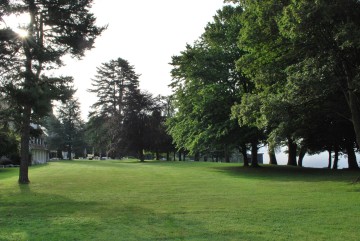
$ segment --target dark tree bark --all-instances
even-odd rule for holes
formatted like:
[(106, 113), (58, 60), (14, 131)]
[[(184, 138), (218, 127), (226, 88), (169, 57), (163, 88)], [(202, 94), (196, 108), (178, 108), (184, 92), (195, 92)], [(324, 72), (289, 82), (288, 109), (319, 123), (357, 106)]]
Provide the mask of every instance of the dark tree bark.
[(170, 153), (168, 152), (166, 152), (166, 160), (169, 161), (170, 161)]
[(297, 144), (290, 138), (288, 138), (288, 161), (287, 165), (293, 166), (297, 166), (296, 158)]
[(24, 107), (23, 113), (23, 117), (21, 133), (21, 158), (19, 172), (19, 178), (18, 182), (21, 184), (26, 184), (30, 183), (30, 181), (28, 175), (28, 168), (30, 163), (29, 156), (29, 150), (30, 130), (30, 125), (31, 107), (27, 105), (27, 106)]
[(299, 154), (298, 162), (298, 166), (301, 167), (303, 166), (303, 160), (306, 154), (306, 148), (303, 146), (301, 146)]
[(259, 167), (257, 155), (258, 153), (258, 144), (257, 142), (253, 142), (251, 145), (251, 149), (252, 147), (251, 152), (252, 157), (251, 160), (251, 167)]
[(178, 157), (179, 161), (182, 161), (182, 154), (180, 150), (178, 152)]
[(245, 144), (244, 144), (239, 147), (239, 151), (242, 155), (243, 157), (244, 167), (248, 167), (249, 166), (249, 162), (247, 156), (247, 149)]
[(353, 143), (350, 141), (346, 141), (346, 149), (348, 157), (348, 168), (352, 170), (358, 170), (359, 168), (356, 158), (355, 152), (354, 150)]
[(199, 152), (196, 152), (194, 156), (194, 161), (198, 162), (200, 160), (200, 156)]
[(144, 162), (145, 158), (144, 157), (143, 149), (140, 149), (139, 152), (139, 158), (140, 162)]
[(277, 165), (277, 161), (275, 152), (275, 148), (271, 145), (269, 145), (268, 150), (269, 160), (269, 164), (273, 165)]

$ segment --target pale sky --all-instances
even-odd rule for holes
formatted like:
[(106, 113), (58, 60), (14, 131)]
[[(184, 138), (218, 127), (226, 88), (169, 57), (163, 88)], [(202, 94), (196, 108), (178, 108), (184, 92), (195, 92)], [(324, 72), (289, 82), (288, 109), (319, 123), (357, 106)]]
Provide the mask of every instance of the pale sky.
[(202, 34), (207, 23), (212, 21), (216, 11), (224, 6), (223, 0), (136, 0), (95, 0), (92, 10), (97, 19), (97, 25), (108, 25), (108, 29), (96, 40), (95, 48), (87, 52), (83, 60), (65, 59), (66, 66), (59, 70), (60, 74), (74, 76), (75, 86), (78, 90), (77, 94), (82, 106), (82, 115), (85, 120), (88, 114), (89, 108), (96, 100), (96, 95), (86, 92), (91, 86), (91, 79), (96, 75), (96, 67), (113, 59), (122, 58), (129, 61), (134, 67), (137, 74), (140, 74), (140, 89), (156, 94), (169, 95), (171, 92), (168, 86), (171, 80), (170, 72), (171, 66), (167, 63), (171, 62), (171, 56), (179, 54), (185, 47), (187, 43), (192, 44)]

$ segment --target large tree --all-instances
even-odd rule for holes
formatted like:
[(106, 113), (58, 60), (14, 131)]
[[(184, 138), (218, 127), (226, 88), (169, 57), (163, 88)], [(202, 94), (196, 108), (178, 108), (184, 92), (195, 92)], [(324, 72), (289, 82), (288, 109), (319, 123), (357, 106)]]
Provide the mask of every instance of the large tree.
[(89, 12), (92, 2), (91, 0), (72, 1), (70, 0), (54, 1), (42, 0), (25, 0), (21, 1), (11, 1), (6, 7), (5, 15), (18, 15), (25, 14), (29, 15), (29, 21), (24, 28), (27, 33), (26, 37), (21, 38), (17, 36), (17, 40), (20, 44), (20, 48), (13, 49), (16, 59), (13, 56), (15, 68), (6, 75), (1, 77), (6, 80), (5, 90), (7, 94), (16, 105), (20, 114), (21, 136), (21, 161), (19, 177), (19, 183), (25, 184), (30, 182), (28, 176), (29, 150), (29, 139), (30, 123), (35, 121), (32, 117), (36, 115), (41, 116), (48, 113), (51, 105), (51, 100), (58, 99), (64, 99), (68, 97), (68, 91), (69, 78), (56, 77), (46, 78), (44, 70), (48, 70), (62, 65), (61, 57), (67, 54), (80, 58), (84, 55), (84, 51), (92, 48), (96, 37), (102, 32), (104, 28), (95, 26), (95, 16)]
[(252, 85), (236, 68), (235, 62), (244, 53), (236, 46), (238, 33), (241, 28), (240, 17), (243, 11), (241, 7), (226, 6), (219, 10), (214, 18), (214, 22), (208, 24), (203, 35), (192, 46), (187, 45), (185, 50), (179, 55), (172, 58), (173, 69), (172, 73), (173, 81), (171, 85), (173, 89), (175, 102), (178, 112), (168, 121), (169, 131), (179, 148), (183, 148), (194, 153), (203, 152), (208, 153), (213, 152), (229, 161), (229, 154), (232, 149), (241, 147), (246, 159), (246, 143), (250, 143), (249, 139), (245, 140), (250, 135), (244, 135), (248, 128), (239, 127), (235, 119), (230, 119), (231, 108), (236, 102), (241, 102), (241, 96), (251, 90)]
[(144, 161), (144, 151), (153, 149), (156, 145), (156, 135), (159, 135), (158, 127), (160, 123), (159, 115), (161, 110), (161, 106), (151, 94), (137, 90), (126, 97), (126, 105), (124, 109), (124, 114), (123, 121), (119, 123), (116, 129), (117, 143), (117, 147), (122, 156), (129, 155), (137, 157), (140, 161)]
[(96, 94), (98, 99), (92, 106), (92, 110), (89, 116), (88, 135), (94, 142), (98, 149), (102, 149), (114, 156), (116, 153), (115, 147), (116, 139), (115, 130), (117, 126), (122, 123), (124, 115), (124, 109), (127, 104), (128, 96), (131, 95), (138, 90), (139, 76), (135, 71), (134, 67), (128, 61), (120, 58), (102, 64), (97, 69), (97, 73), (95, 77), (92, 81), (92, 88), (88, 91)]

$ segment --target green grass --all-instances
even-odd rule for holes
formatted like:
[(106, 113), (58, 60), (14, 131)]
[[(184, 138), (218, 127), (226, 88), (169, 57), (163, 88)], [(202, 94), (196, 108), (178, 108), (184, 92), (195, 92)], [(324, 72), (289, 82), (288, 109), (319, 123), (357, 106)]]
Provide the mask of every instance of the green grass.
[(30, 185), (17, 185), (18, 169), (0, 169), (0, 240), (360, 240), (360, 184), (351, 183), (360, 175), (359, 172), (291, 168), (287, 167), (265, 167), (257, 169), (239, 167), (235, 164), (180, 162), (150, 162), (142, 163), (130, 161), (72, 161), (56, 162), (30, 168)]

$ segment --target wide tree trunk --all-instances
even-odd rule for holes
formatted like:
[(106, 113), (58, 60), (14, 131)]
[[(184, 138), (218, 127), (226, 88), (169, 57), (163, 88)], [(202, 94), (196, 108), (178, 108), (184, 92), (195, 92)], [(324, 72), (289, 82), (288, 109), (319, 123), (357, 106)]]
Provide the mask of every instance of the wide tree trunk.
[(251, 157), (252, 155), (251, 162), (251, 167), (259, 167), (257, 155), (258, 153), (258, 144), (257, 142), (253, 142), (251, 145)]
[(30, 181), (28, 175), (28, 169), (30, 161), (29, 158), (29, 151), (30, 129), (31, 111), (31, 107), (30, 105), (26, 105), (23, 109), (22, 123), (21, 132), (21, 158), (19, 172), (19, 178), (18, 182), (21, 184), (26, 184), (30, 183)]
[(200, 160), (200, 156), (199, 152), (196, 152), (194, 156), (194, 161), (198, 162)]
[(288, 138), (288, 161), (287, 165), (296, 166), (297, 166), (296, 158), (297, 144), (290, 138)]
[(155, 156), (156, 154), (156, 160), (160, 160), (160, 155), (159, 151), (156, 151)]
[(352, 170), (358, 170), (359, 168), (356, 158), (355, 152), (354, 150), (353, 143), (350, 141), (346, 141), (346, 149), (348, 157), (348, 168)]

